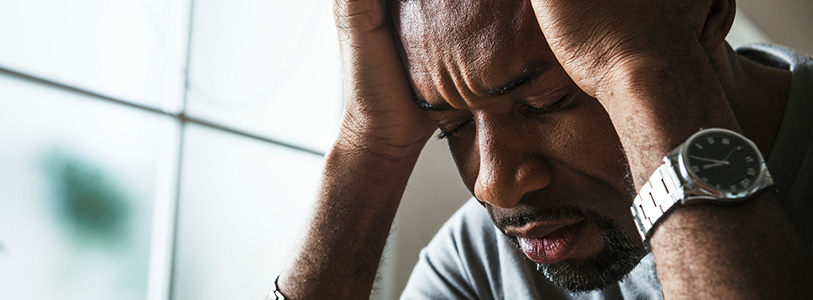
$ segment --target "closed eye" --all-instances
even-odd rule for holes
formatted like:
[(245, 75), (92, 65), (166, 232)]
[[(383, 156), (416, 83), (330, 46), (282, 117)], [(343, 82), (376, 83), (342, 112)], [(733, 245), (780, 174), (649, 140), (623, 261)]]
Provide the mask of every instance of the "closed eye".
[(536, 107), (532, 105), (528, 104), (523, 104), (521, 110), (526, 113), (532, 115), (541, 115), (556, 112), (566, 108), (568, 103), (571, 98), (571, 95), (566, 95), (555, 102), (549, 105), (541, 107)]
[[(551, 104), (541, 107), (536, 107), (527, 103), (523, 104), (520, 109), (523, 113), (534, 116), (539, 116), (560, 111), (570, 107), (574, 94), (572, 93), (564, 96), (555, 102)], [(474, 123), (473, 119), (468, 119), (455, 125), (452, 129), (447, 131), (441, 130), (437, 135), (437, 139), (441, 140), (453, 137), (460, 137), (464, 135), (466, 130)]]
[(467, 129), (467, 126), (473, 123), (473, 119), (469, 119), (467, 120), (457, 124), (455, 127), (448, 131), (445, 131), (441, 130), (437, 135), (437, 139), (440, 140), (446, 139), (452, 137), (456, 137), (465, 129)]

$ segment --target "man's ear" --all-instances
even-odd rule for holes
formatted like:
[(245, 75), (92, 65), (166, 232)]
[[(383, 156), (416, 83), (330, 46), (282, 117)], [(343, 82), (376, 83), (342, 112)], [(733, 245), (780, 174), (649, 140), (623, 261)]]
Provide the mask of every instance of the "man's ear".
[(736, 12), (736, 5), (735, 0), (712, 0), (711, 6), (709, 8), (704, 25), (700, 34), (700, 40), (707, 52), (714, 52), (721, 46), (731, 28)]

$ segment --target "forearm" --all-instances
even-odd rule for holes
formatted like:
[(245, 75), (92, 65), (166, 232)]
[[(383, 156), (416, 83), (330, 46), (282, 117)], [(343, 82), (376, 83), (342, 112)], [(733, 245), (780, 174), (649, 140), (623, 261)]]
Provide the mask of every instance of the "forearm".
[(811, 276), (811, 255), (808, 248), (803, 244), (770, 190), (764, 191), (740, 205), (728, 207), (710, 205), (695, 205), (678, 207), (657, 228), (651, 239), (652, 250), (664, 294), (667, 299), (800, 299), (813, 294)]
[(383, 156), (368, 149), (360, 149), (353, 145), (342, 144), (337, 146), (327, 155), (323, 181), (311, 226), (294, 261), (280, 278), (280, 288), (285, 295), (294, 299), (368, 299), (387, 237), (406, 184), (419, 154), (420, 147), (399, 157)]
[[(662, 218), (650, 240), (660, 281), (666, 298), (696, 299), (700, 298), (729, 299), (767, 298), (810, 294), (810, 285), (811, 255), (781, 209), (773, 193), (765, 192), (738, 206), (690, 205), (674, 207), (671, 214)], [(621, 98), (607, 99), (607, 107), (627, 154), (637, 191), (659, 164), (663, 156), (701, 128), (720, 127), (738, 130), (738, 126), (719, 81), (714, 74), (711, 64), (702, 51), (683, 51), (674, 61), (679, 63), (652, 65), (616, 83), (613, 93)]]
[(739, 127), (720, 83), (706, 54), (699, 43), (684, 46), (680, 49), (665, 49), (659, 52), (657, 57), (644, 57), (619, 64), (597, 96), (609, 114), (627, 156), (636, 192), (640, 189), (659, 165), (664, 156), (702, 128), (725, 128), (738, 131)]

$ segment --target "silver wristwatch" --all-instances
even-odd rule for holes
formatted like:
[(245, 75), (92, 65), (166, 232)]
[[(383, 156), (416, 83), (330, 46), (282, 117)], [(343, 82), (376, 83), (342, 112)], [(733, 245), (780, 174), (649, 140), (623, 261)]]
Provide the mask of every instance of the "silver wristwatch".
[(754, 143), (740, 134), (729, 130), (715, 128), (702, 130), (691, 136), (688, 140), (665, 156), (662, 164), (653, 174), (635, 198), (631, 207), (632, 214), (644, 244), (648, 248), (648, 240), (659, 219), (677, 204), (684, 205), (698, 203), (733, 204), (739, 203), (755, 193), (772, 185), (773, 181), (762, 156)]

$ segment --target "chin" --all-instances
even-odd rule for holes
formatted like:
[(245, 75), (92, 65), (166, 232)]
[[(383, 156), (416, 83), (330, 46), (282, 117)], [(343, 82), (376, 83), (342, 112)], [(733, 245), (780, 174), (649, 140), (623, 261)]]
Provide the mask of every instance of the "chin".
[(552, 282), (564, 290), (574, 294), (582, 293), (602, 289), (622, 280), (635, 268), (647, 252), (631, 238), (623, 233), (619, 226), (610, 220), (600, 216), (591, 216), (592, 220), (601, 232), (602, 246), (594, 255), (582, 258), (569, 258), (555, 263), (539, 265), (540, 271)]
[(546, 265), (541, 265), (540, 269), (543, 275), (553, 283), (562, 289), (571, 293), (575, 294), (599, 290), (621, 281), (636, 267), (642, 256), (640, 255), (628, 255), (620, 257), (616, 255), (603, 255), (600, 252), (597, 256), (589, 259), (575, 260), (570, 259)]

